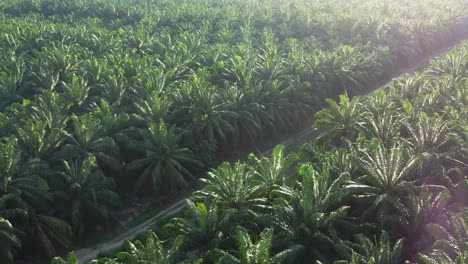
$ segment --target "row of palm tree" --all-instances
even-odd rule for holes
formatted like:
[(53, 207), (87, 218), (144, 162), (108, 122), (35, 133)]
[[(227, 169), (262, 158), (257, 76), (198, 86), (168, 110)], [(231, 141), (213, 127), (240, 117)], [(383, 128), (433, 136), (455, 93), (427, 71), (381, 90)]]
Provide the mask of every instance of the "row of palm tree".
[[(317, 113), (315, 127), (324, 132), (320, 137), (304, 145), (298, 153), (286, 154), (284, 146), (277, 146), (269, 158), (251, 155), (248, 163), (224, 163), (210, 172), (202, 181), (206, 183), (205, 188), (194, 193), (187, 201), (185, 212), (174, 218), (164, 220), (147, 234), (146, 242), (126, 242), (121, 252), (112, 257), (97, 259), (94, 263), (353, 263), (465, 263), (467, 259), (468, 204), (466, 198), (468, 184), (467, 134), (466, 118), (458, 118), (466, 113), (465, 103), (468, 71), (467, 42), (435, 61), (423, 72), (398, 78), (384, 89), (370, 96), (349, 98), (345, 93), (338, 102), (328, 101), (330, 106)], [(413, 97), (406, 97), (405, 93), (412, 93), (417, 90)], [(434, 92), (439, 95), (448, 97), (434, 98)], [(67, 263), (57, 258), (55, 263)]]

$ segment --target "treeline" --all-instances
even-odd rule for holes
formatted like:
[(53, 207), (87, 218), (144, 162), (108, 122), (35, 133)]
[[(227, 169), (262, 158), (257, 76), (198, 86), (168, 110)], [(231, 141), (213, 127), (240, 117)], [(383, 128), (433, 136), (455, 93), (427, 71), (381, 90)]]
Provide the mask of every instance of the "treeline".
[[(302, 146), (298, 153), (287, 153), (282, 145), (277, 146), (270, 157), (258, 157), (252, 154), (248, 163), (225, 163), (211, 171), (204, 180), (206, 187), (187, 200), (187, 207), (182, 216), (162, 221), (140, 241), (126, 242), (122, 251), (109, 258), (101, 258), (92, 262), (105, 264), (130, 263), (313, 263), (355, 264), (384, 263), (463, 264), (468, 260), (468, 97), (468, 42), (453, 51), (431, 62), (430, 67), (423, 72), (398, 78), (390, 85), (371, 96), (350, 98), (346, 95), (340, 96), (339, 102), (328, 100), (329, 106), (316, 114), (315, 127), (324, 132), (315, 140)], [(78, 263), (72, 253), (67, 262), (57, 258), (51, 263)]]
[(5, 238), (1, 240), (1, 263), (13, 262), (16, 256), (40, 252), (49, 257), (68, 249), (73, 241), (78, 241), (100, 226), (112, 226), (123, 194), (157, 195), (183, 189), (198, 176), (213, 166), (220, 151), (268, 138), (299, 125), (324, 105), (323, 98), (337, 98), (344, 90), (351, 96), (371, 87), (377, 82), (435, 50), (467, 36), (467, 2), (460, 0), (434, 2), (426, 1), (335, 1), (318, 2), (302, 1), (109, 1), (15, 0), (0, 2), (0, 192), (0, 216)]

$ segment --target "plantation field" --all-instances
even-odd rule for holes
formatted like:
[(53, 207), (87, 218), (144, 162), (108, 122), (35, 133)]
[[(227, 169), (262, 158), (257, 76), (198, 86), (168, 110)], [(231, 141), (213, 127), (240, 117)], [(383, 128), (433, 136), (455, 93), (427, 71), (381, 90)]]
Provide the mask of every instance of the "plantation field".
[[(46, 263), (54, 256), (63, 255), (88, 238), (120, 229), (118, 217), (130, 200), (153, 201), (188, 192), (202, 178), (208, 188), (194, 194), (185, 217), (173, 219), (132, 252), (119, 254), (118, 260), (101, 260), (105, 263), (123, 262), (150, 263), (201, 262), (266, 263), (316, 260), (326, 263), (341, 260), (365, 264), (378, 249), (387, 250), (393, 259), (387, 261), (431, 259), (438, 263), (444, 258), (466, 260), (466, 242), (460, 234), (466, 226), (466, 178), (467, 45), (463, 44), (451, 53), (435, 61), (423, 73), (397, 80), (391, 87), (368, 98), (352, 97), (370, 91), (399, 72), (468, 37), (468, 3), (462, 0), (382, 0), (279, 1), (235, 0), (214, 1), (96, 0), (0, 0), (0, 263), (14, 263), (18, 260)], [(271, 158), (251, 156), (252, 163), (218, 164), (235, 153), (244, 153), (311, 124), (316, 113), (316, 128), (329, 132), (289, 156), (279, 146)], [(445, 237), (432, 236), (424, 230), (428, 229), (446, 233)], [(285, 184), (286, 174), (294, 174), (294, 186)], [(444, 239), (450, 241), (452, 252), (442, 249)], [(443, 223), (427, 215), (435, 214), (445, 216)]]
[[(467, 245), (468, 229), (468, 151), (467, 147), (468, 109), (468, 41), (452, 51), (432, 61), (425, 71), (399, 77), (383, 89), (370, 96), (350, 98), (341, 94), (339, 101), (327, 100), (329, 106), (316, 114), (315, 128), (325, 132), (309, 143), (304, 144), (299, 151), (287, 153), (282, 145), (278, 145), (268, 157), (250, 156), (247, 163), (224, 163), (207, 174), (205, 189), (194, 193), (187, 201), (185, 212), (171, 219), (164, 219), (136, 242), (127, 241), (119, 253), (98, 259), (98, 263), (309, 263), (354, 263), (466, 263), (468, 251)], [(72, 253), (67, 263), (76, 263)], [(56, 258), (53, 263), (66, 263)], [(291, 177), (295, 180), (293, 184), (287, 183)]]

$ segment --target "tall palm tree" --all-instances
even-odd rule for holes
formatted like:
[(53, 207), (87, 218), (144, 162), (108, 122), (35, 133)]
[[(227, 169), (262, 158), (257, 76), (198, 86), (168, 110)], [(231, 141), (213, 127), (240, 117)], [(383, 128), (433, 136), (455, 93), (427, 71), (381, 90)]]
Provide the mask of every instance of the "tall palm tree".
[(174, 127), (167, 127), (163, 120), (158, 123), (150, 123), (147, 130), (141, 130), (141, 135), (143, 138), (142, 146), (144, 150), (144, 157), (134, 160), (127, 165), (127, 170), (131, 171), (139, 169), (143, 169), (143, 171), (137, 179), (135, 185), (135, 189), (141, 189), (151, 177), (153, 190), (158, 192), (165, 190), (167, 191), (187, 187), (189, 182), (193, 177), (192, 173), (188, 170), (187, 166), (200, 166), (201, 164), (193, 155), (189, 149), (179, 146), (182, 134), (177, 134)]

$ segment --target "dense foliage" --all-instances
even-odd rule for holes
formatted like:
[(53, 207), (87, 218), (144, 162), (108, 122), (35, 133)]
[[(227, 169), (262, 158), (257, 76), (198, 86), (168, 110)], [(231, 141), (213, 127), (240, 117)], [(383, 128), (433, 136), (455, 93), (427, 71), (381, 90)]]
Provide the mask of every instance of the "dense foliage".
[[(20, 252), (40, 252), (49, 257), (68, 249), (73, 242), (115, 221), (115, 215), (124, 194), (158, 195), (183, 189), (216, 164), (218, 155), (308, 123), (315, 111), (323, 107), (325, 98), (337, 99), (342, 92), (353, 95), (370, 89), (389, 76), (468, 35), (466, 1), (392, 0), (272, 1), (237, 0), (216, 1), (128, 0), (7, 0), (0, 0), (0, 263), (11, 263)], [(209, 186), (194, 203), (194, 213), (226, 220), (222, 222), (177, 222), (186, 233), (197, 232), (191, 247), (208, 240), (213, 251), (209, 258), (254, 262), (251, 256), (261, 257), (271, 252), (271, 260), (291, 257), (305, 247), (334, 243), (347, 234), (333, 231), (334, 226), (356, 225), (357, 213), (341, 203), (349, 198), (326, 191), (350, 180), (349, 190), (366, 190), (372, 193), (356, 197), (379, 201), (366, 215), (377, 213), (381, 227), (391, 225), (383, 216), (398, 210), (406, 201), (394, 197), (412, 192), (408, 181), (414, 166), (441, 164), (453, 159), (460, 162), (456, 149), (442, 156), (437, 153), (463, 136), (452, 138), (464, 128), (452, 132), (452, 123), (414, 112), (412, 118), (421, 122), (402, 130), (404, 118), (391, 112), (393, 108), (376, 111), (374, 120), (361, 109), (352, 107), (356, 113), (346, 114), (344, 127), (336, 127), (332, 138), (322, 138), (342, 147), (365, 127), (384, 140), (370, 144), (377, 155), (361, 155), (362, 149), (352, 148), (367, 175), (361, 179), (327, 172), (323, 164), (302, 166), (297, 192), (284, 185), (287, 168), (270, 168), (269, 161), (258, 157), (256, 170), (244, 165), (223, 165), (212, 172), (206, 181)], [(222, 237), (235, 233), (238, 241), (217, 242), (220, 227), (233, 219), (245, 222), (244, 227), (221, 232)], [(433, 134), (422, 130), (429, 126), (438, 128), (451, 135), (450, 140), (438, 137), (436, 146), (430, 143)], [(444, 87), (464, 81), (464, 57), (460, 57), (461, 66)], [(387, 153), (402, 131), (415, 138)], [(373, 171), (373, 164), (385, 165), (390, 162), (397, 164), (398, 170)], [(440, 91), (440, 96), (425, 100), (439, 108), (445, 91)], [(177, 250), (160, 247), (154, 236), (147, 245), (172, 253)], [(327, 248), (338, 256), (347, 257), (347, 248)], [(442, 172), (457, 186), (451, 175), (461, 170), (449, 167)], [(333, 113), (321, 113), (331, 118), (320, 122), (325, 127), (334, 125)], [(438, 175), (437, 171), (421, 166), (421, 174)], [(463, 115), (456, 107), (466, 106), (459, 100), (450, 115)], [(392, 195), (386, 196), (386, 178), (391, 179)], [(265, 215), (281, 208), (277, 219), (268, 219)], [(451, 63), (434, 70), (433, 76), (439, 76)], [(234, 254), (224, 243), (235, 245), (242, 254)], [(327, 251), (308, 252), (321, 260)], [(291, 248), (276, 243), (278, 233)], [(375, 247), (384, 247), (389, 239), (382, 239)], [(254, 230), (262, 238), (251, 240)], [(463, 97), (463, 91), (446, 98)], [(429, 152), (414, 156), (415, 149)], [(418, 95), (409, 89), (406, 96)], [(250, 186), (267, 180), (272, 183)], [(279, 205), (273, 201), (293, 201)], [(364, 147), (366, 137), (359, 136)], [(264, 225), (276, 228), (263, 230)], [(313, 191), (307, 183), (314, 183)], [(376, 181), (374, 177), (387, 177)]]
[[(315, 126), (323, 132), (321, 137), (304, 145), (298, 153), (286, 155), (283, 145), (277, 146), (270, 157), (257, 157), (252, 154), (249, 163), (223, 164), (209, 173), (206, 188), (193, 194), (183, 215), (169, 220), (163, 227), (149, 232), (145, 241), (126, 242), (124, 249), (113, 258), (102, 258), (92, 263), (324, 263), (346, 264), (383, 263), (464, 264), (468, 259), (468, 87), (468, 41), (432, 63), (424, 72), (400, 77), (383, 89), (370, 96), (349, 98), (346, 94), (341, 96), (339, 102), (329, 101), (330, 106), (318, 112)], [(342, 116), (353, 116), (352, 122), (347, 122)], [(69, 263), (75, 263), (71, 253)], [(54, 263), (66, 263), (57, 258)]]

